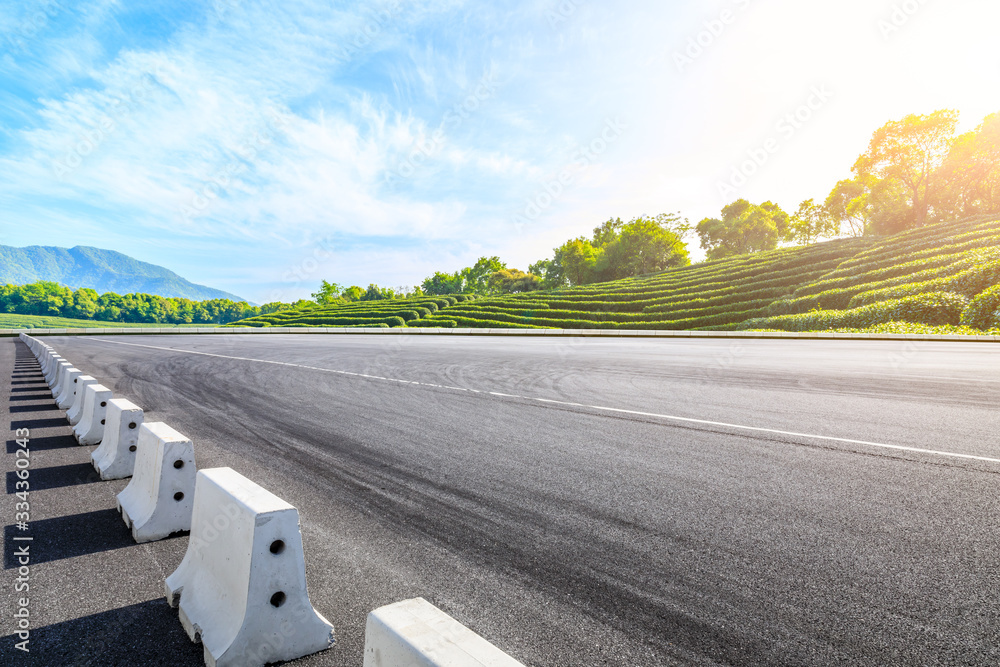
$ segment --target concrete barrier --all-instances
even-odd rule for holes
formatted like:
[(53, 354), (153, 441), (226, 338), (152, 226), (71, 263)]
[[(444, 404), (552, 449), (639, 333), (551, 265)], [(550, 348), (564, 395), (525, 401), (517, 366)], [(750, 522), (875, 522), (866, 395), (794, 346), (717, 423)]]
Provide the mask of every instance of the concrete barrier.
[(62, 357), (54, 354), (53, 355), (42, 354), (38, 358), (39, 367), (44, 380), (51, 386), (54, 372), (59, 361), (62, 361)]
[(59, 395), (56, 398), (56, 403), (59, 408), (65, 410), (69, 409), (72, 405), (75, 397), (79, 377), (83, 376), (84, 372), (74, 367), (71, 367), (64, 370), (64, 377)]
[(130, 477), (133, 473), (138, 445), (139, 428), (143, 422), (144, 414), (142, 409), (125, 399), (111, 399), (108, 403), (103, 437), (99, 447), (90, 455), (93, 465), (103, 480), (120, 479)]
[(164, 581), (168, 604), (179, 607), (179, 618), (190, 638), (203, 644), (206, 665), (221, 667), (257, 667), (274, 662), (291, 660), (329, 648), (334, 642), (332, 625), (312, 607), (307, 593), (303, 550), (297, 509), (229, 468), (216, 468), (198, 472), (191, 535), (187, 551), (178, 569)]
[(72, 404), (67, 411), (66, 417), (70, 424), (74, 426), (79, 423), (83, 416), (83, 405), (86, 385), (97, 384), (97, 380), (91, 376), (85, 375), (81, 375), (76, 378)]
[(425, 667), (525, 667), (522, 663), (514, 659), (422, 598), (416, 598), (378, 608), (367, 616), (363, 667), (387, 667), (392, 666)]
[(113, 398), (111, 390), (100, 384), (87, 385), (84, 391), (84, 398), (82, 414), (82, 418), (73, 430), (74, 437), (80, 445), (97, 445), (103, 440), (108, 402)]
[(39, 355), (37, 359), (43, 377), (47, 383), (51, 384), (54, 372), (59, 361), (64, 360), (61, 356), (53, 352), (43, 350), (42, 354)]
[(49, 384), (53, 398), (57, 398), (61, 391), (65, 378), (65, 371), (70, 368), (73, 368), (72, 364), (62, 359), (55, 371), (53, 381), (49, 383)]
[(117, 496), (118, 508), (127, 527), (131, 528), (133, 538), (139, 543), (163, 539), (171, 534), (190, 530), (196, 472), (193, 445), (190, 440), (162, 422), (144, 423), (140, 428), (133, 476), (127, 487)]

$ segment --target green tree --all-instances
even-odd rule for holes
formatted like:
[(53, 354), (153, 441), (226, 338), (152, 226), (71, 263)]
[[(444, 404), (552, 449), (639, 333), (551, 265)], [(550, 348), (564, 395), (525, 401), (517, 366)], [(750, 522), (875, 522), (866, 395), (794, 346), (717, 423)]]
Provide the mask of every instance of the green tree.
[(838, 236), (840, 225), (824, 206), (816, 204), (812, 198), (801, 203), (797, 212), (791, 219), (789, 226), (789, 237), (796, 242), (805, 245), (812, 244), (824, 238), (832, 238)]
[(331, 283), (322, 279), (320, 289), (311, 295), (317, 304), (324, 305), (329, 305), (341, 301), (340, 296), (343, 288), (337, 283)]
[(373, 301), (394, 299), (396, 297), (394, 289), (389, 288), (382, 288), (375, 284), (370, 284), (359, 300), (362, 301)]
[(526, 273), (516, 269), (505, 269), (496, 272), (489, 277), (491, 292), (508, 294), (513, 293), (519, 293), (535, 291), (541, 288), (541, 280), (539, 276), (530, 273)]
[(464, 280), (461, 274), (457, 272), (450, 274), (439, 272), (435, 272), (433, 276), (426, 278), (422, 283), (422, 290), (429, 295), (436, 295), (457, 294), (462, 292)]
[(653, 273), (679, 266), (685, 266), (690, 264), (687, 248), (679, 236), (654, 219), (637, 218), (621, 226), (617, 237), (605, 245), (596, 261), (596, 271), (600, 280), (610, 280)]
[(723, 207), (721, 220), (707, 218), (698, 223), (696, 230), (702, 246), (707, 252), (708, 259), (718, 259), (730, 256), (772, 250), (776, 248), (780, 240), (784, 240), (789, 232), (790, 217), (777, 205), (769, 201), (756, 206), (743, 198)]
[(463, 283), (460, 291), (464, 293), (471, 293), (481, 295), (489, 294), (491, 290), (489, 282), (490, 276), (497, 272), (506, 269), (506, 265), (497, 256), (491, 257), (480, 257), (472, 267), (467, 267), (460, 272)]
[[(862, 237), (871, 225), (873, 218), (873, 208), (871, 200), (871, 188), (860, 178), (840, 180), (824, 202), (824, 209), (841, 230), (845, 230), (850, 235), (854, 237)], [(875, 180), (869, 177), (869, 181)]]
[(566, 284), (566, 279), (562, 271), (562, 267), (550, 259), (542, 259), (528, 266), (528, 273), (541, 277), (541, 289), (553, 289), (562, 286)]
[(582, 237), (570, 241), (555, 249), (553, 263), (559, 266), (559, 273), (564, 276), (569, 285), (580, 285), (593, 282), (593, 277), (600, 250), (594, 248), (590, 241)]
[(1000, 213), (1000, 113), (989, 115), (978, 128), (960, 136), (955, 140), (947, 157), (937, 174), (939, 186), (933, 191), (932, 204), (942, 215), (951, 218), (962, 218), (978, 215)]
[(959, 113), (952, 110), (941, 110), (925, 116), (909, 115), (899, 121), (891, 121), (875, 132), (865, 153), (860, 156), (853, 167), (854, 174), (860, 179), (872, 176), (881, 181), (889, 181), (887, 192), (893, 192), (892, 182), (899, 183), (906, 192), (909, 213), (898, 220), (889, 220), (876, 214), (876, 222), (883, 231), (896, 231), (893, 227), (900, 224), (905, 227), (921, 227), (928, 221), (934, 189), (938, 185), (936, 175), (950, 151)]
[(341, 297), (346, 301), (351, 302), (360, 301), (365, 292), (363, 288), (355, 285), (347, 288), (341, 293)]

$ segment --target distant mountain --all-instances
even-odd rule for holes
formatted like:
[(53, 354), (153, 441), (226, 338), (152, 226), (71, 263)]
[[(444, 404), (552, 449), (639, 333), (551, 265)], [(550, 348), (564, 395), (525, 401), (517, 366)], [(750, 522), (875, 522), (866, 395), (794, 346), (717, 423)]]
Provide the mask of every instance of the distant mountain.
[(47, 246), (31, 246), (20, 248), (0, 245), (0, 284), (26, 284), (41, 280), (56, 282), (72, 288), (91, 288), (100, 293), (113, 292), (120, 294), (145, 293), (168, 297), (181, 297), (194, 300), (223, 298), (241, 302), (245, 299), (223, 291), (192, 283), (166, 268), (140, 261), (118, 252), (93, 247), (79, 246), (70, 249)]

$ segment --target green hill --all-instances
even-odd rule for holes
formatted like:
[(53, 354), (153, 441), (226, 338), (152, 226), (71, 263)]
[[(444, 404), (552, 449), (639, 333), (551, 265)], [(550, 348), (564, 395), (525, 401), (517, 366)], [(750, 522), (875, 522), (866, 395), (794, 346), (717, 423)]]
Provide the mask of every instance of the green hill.
[(23, 248), (0, 246), (0, 284), (24, 285), (38, 281), (51, 281), (73, 288), (92, 288), (100, 293), (113, 292), (118, 294), (143, 293), (167, 297), (180, 297), (198, 301), (217, 299), (246, 300), (227, 292), (192, 283), (166, 268), (137, 260), (118, 252), (93, 247), (79, 246), (70, 249), (47, 246), (31, 246)]
[(244, 320), (234, 325), (271, 326), (367, 326), (687, 330), (873, 330), (910, 331), (964, 326), (967, 333), (1000, 327), (1000, 220), (992, 217), (929, 226), (887, 237), (839, 240), (712, 261), (649, 276), (555, 290), (473, 299), (464, 295), (351, 303), (333, 307), (283, 312)]

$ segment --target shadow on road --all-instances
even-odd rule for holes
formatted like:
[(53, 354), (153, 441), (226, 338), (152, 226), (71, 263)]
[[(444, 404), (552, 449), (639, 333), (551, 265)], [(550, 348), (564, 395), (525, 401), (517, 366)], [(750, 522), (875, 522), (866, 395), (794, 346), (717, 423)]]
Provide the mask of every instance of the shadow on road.
[[(32, 437), (30, 441), (30, 449), (33, 451), (38, 451), (80, 447), (72, 435), (57, 435), (55, 436), (48, 436)], [(11, 454), (22, 447), (17, 444), (17, 440), (7, 440), (7, 453)]]
[[(43, 468), (36, 468), (31, 470), (31, 491), (37, 491), (93, 483), (102, 481), (99, 475), (90, 462)], [(6, 475), (7, 493), (12, 495), (16, 490), (16, 483), (19, 478), (16, 471), (8, 471)], [(34, 449), (34, 442), (32, 442), (32, 449)]]
[(116, 509), (107, 509), (31, 522), (29, 533), (19, 531), (16, 525), (4, 526), (4, 538), (5, 546), (4, 569), (14, 569), (18, 564), (13, 556), (17, 542), (12, 539), (16, 536), (29, 536), (33, 538), (31, 542), (32, 565), (135, 546), (130, 532)]
[[(169, 607), (164, 599), (154, 599), (148, 601), (59, 623), (32, 629), (30, 637), (30, 665), (57, 665), (70, 667), (122, 665), (165, 666), (203, 665), (201, 645), (190, 641), (179, 622), (177, 610)], [(15, 634), (0, 638), (0, 654), (12, 657), (21, 653), (13, 647), (19, 640)]]

